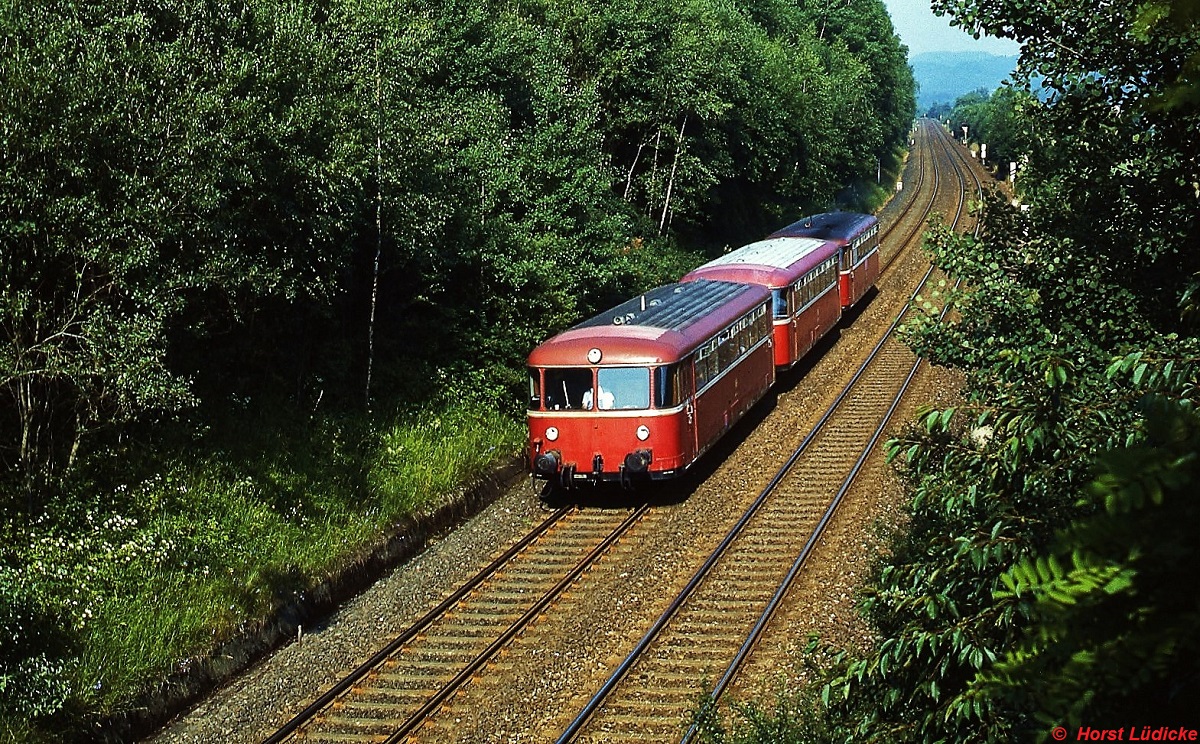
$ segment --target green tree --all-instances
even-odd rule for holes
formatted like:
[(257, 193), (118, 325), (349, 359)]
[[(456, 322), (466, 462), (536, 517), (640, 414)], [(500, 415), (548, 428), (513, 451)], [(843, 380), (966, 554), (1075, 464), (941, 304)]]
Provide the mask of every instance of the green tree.
[(311, 159), (325, 156), (329, 122), (316, 106), (322, 72), (331, 69), (332, 59), (303, 12), (263, 3), (201, 8), (190, 4), (99, 4), (61, 2), (3, 11), (3, 162), (0, 281), (0, 383), (6, 414), (0, 454), (33, 495), (71, 466), (96, 430), (187, 405), (194, 399), (185, 376), (168, 358), (169, 336), (181, 319), (218, 324), (262, 296), (318, 296), (329, 292), (342, 216), (338, 182), (311, 168)]
[[(1106, 393), (1105, 364), (1092, 335), (1080, 332), (1071, 309), (1078, 299), (1110, 293), (1086, 258), (1047, 241), (1036, 250), (1026, 242), (1029, 217), (994, 199), (986, 212), (988, 230), (980, 240), (939, 230), (931, 244), (933, 260), (970, 287), (950, 296), (962, 319), (946, 326), (932, 316), (909, 327), (911, 344), (934, 363), (955, 366), (968, 372), (965, 400), (956, 408), (923, 412), (917, 429), (890, 443), (890, 456), (904, 461), (912, 489), (911, 524), (897, 539), (864, 598), (864, 610), (883, 638), (875, 652), (847, 662), (824, 692), (826, 701), (834, 707), (836, 724), (844, 735), (886, 741), (993, 741), (1020, 738), (1029, 722), (1027, 714), (972, 690), (968, 684), (1013, 644), (1027, 610), (1017, 601), (999, 603), (993, 598), (1003, 573), (1032, 548), (1045, 545), (1070, 515), (1073, 495), (1088, 479), (1091, 458), (1129, 415), (1096, 405)], [(1112, 313), (1123, 307), (1113, 292)]]
[(947, 322), (928, 318), (909, 327), (912, 344), (934, 362), (962, 369), (967, 379), (962, 406), (924, 412), (918, 428), (890, 444), (912, 485), (912, 519), (865, 596), (865, 608), (883, 638), (877, 650), (839, 665), (825, 692), (834, 727), (843, 734), (880, 741), (983, 741), (1045, 738), (1052, 723), (1108, 721), (1119, 714), (1168, 718), (1195, 710), (1194, 555), (1176, 526), (1191, 523), (1194, 440), (1191, 327), (1188, 312), (1196, 269), (1197, 117), (1180, 88), (1200, 40), (1186, 13), (1155, 16), (1154, 6), (1053, 6), (956, 0), (934, 4), (965, 27), (1022, 41), (1021, 70), (1045, 76), (1048, 94), (1034, 98), (1028, 78), (1019, 92), (973, 107), (981, 128), (999, 131), (996, 116), (1001, 109), (1017, 150), (1031, 156), (1018, 184), (1027, 212), (991, 197), (983, 214), (985, 231), (978, 240), (936, 232), (930, 244), (933, 260), (967, 287), (949, 297), (957, 311)]
[(987, 144), (987, 159), (1001, 178), (1009, 176), (1009, 163), (1024, 162), (1028, 155), (1026, 144), (1032, 139), (1028, 126), (1028, 117), (1023, 111), (1038, 106), (1036, 99), (1027, 91), (1006, 85), (989, 94), (983, 90), (967, 94), (956, 100), (952, 108), (942, 115), (943, 120), (950, 120), (956, 137), (960, 135), (959, 126), (968, 125), (968, 138), (973, 142)]
[(1140, 400), (1144, 416), (1134, 430), (1132, 442), (1097, 456), (1095, 478), (1082, 493), (1078, 506), (1095, 512), (1073, 520), (1047, 549), (1025, 557), (1001, 576), (998, 601), (1029, 599), (1030, 625), (1018, 646), (1005, 652), (992, 670), (981, 673), (971, 685), (980, 695), (1007, 700), (1015, 708), (1032, 712), (1047, 734), (1054, 724), (1119, 728), (1137, 722), (1157, 726), (1195, 724), (1200, 696), (1200, 625), (1200, 557), (1190, 534), (1200, 515), (1196, 494), (1200, 428), (1192, 400), (1181, 399), (1194, 359), (1163, 360), (1150, 369), (1143, 352), (1118, 360), (1109, 371), (1115, 383), (1128, 376), (1157, 378), (1147, 386), (1158, 390)]

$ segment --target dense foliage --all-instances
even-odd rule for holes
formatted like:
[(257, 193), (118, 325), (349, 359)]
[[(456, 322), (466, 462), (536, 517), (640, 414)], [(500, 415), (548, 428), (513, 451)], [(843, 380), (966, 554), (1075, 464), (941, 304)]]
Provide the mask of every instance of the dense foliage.
[[(437, 379), (436, 371), (505, 392), (522, 353), (546, 333), (682, 266), (657, 237), (671, 232), (696, 249), (744, 239), (803, 209), (826, 205), (900, 144), (912, 104), (907, 69), (880, 3), (855, 3), (813, 16), (786, 3), (661, 2), (572, 4), (525, 2), (494, 8), (466, 2), (282, 3), (254, 0), (223, 7), (188, 2), (95, 4), (63, 0), (4, 12), (4, 236), (0, 455), (34, 492), (75, 464), (96, 431), (221, 395), (279, 389), (304, 406), (323, 393), (370, 400), (375, 385)], [(406, 358), (403, 380), (388, 361)]]
[(460, 444), (486, 455), (514, 444), (512, 425), (479, 412), (513, 407), (525, 355), (536, 342), (594, 310), (683, 273), (703, 251), (753, 239), (804, 211), (871, 202), (878, 165), (892, 165), (913, 111), (912, 78), (881, 1), (865, 0), (811, 8), (782, 0), (601, 3), (255, 0), (233, 2), (49, 0), (0, 8), (0, 396), (0, 729), (12, 733), (122, 710), (149, 682), (303, 587), (338, 560), (331, 543), (352, 550), (414, 503), (413, 468), (422, 483), (479, 471), (474, 460), (424, 474), (437, 443), (418, 434), (432, 421), (437, 437), (455, 438), (466, 420), (490, 427), (490, 438)]
[[(964, 285), (943, 297), (953, 309), (944, 321), (930, 315), (906, 327), (911, 344), (931, 362), (962, 370), (966, 379), (959, 406), (927, 410), (888, 450), (911, 487), (910, 519), (893, 539), (863, 597), (863, 610), (878, 634), (878, 644), (868, 653), (843, 655), (816, 697), (783, 698), (774, 715), (750, 708), (745, 729), (732, 735), (706, 718), (714, 741), (974, 742), (1157, 738), (1164, 726), (1200, 727), (1200, 560), (1195, 535), (1200, 518), (1200, 421), (1197, 410), (1200, 339), (1195, 326), (1200, 276), (1200, 79), (1200, 3), (1185, 2), (1027, 3), (1022, 0), (935, 0), (933, 6), (967, 29), (1021, 40), (1024, 88), (960, 99), (951, 122), (1000, 139), (1018, 161), (1016, 204), (993, 193), (981, 207), (984, 230), (977, 239), (936, 227), (926, 241), (932, 260)], [(1033, 75), (1046, 87), (1034, 96)]]
[(867, 741), (1046, 741), (1060, 724), (1073, 741), (1080, 727), (1196, 725), (1200, 700), (1198, 557), (1194, 538), (1200, 482), (1194, 320), (1200, 190), (1200, 113), (1195, 104), (1195, 60), (1200, 44), (1193, 3), (1076, 5), (956, 0), (934, 3), (964, 26), (1022, 41), (1021, 69), (1044, 77), (1048, 90), (1035, 97), (1027, 89), (959, 103), (964, 115), (1002, 116), (1028, 162), (1016, 180), (1024, 210), (992, 196), (983, 210), (985, 230), (978, 239), (936, 229), (928, 242), (933, 261), (965, 284), (948, 298), (955, 310), (945, 322), (928, 317), (907, 329), (913, 346), (932, 361), (965, 371), (967, 378), (961, 406), (925, 412), (915, 428), (889, 445), (912, 488), (911, 523), (895, 540), (863, 601), (881, 642), (869, 655), (844, 660), (824, 690), (831, 738)]

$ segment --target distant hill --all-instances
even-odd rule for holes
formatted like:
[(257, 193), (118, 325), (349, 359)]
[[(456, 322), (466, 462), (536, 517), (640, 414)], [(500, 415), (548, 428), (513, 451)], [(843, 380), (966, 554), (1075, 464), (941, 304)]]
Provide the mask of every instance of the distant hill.
[(917, 113), (923, 113), (936, 103), (952, 103), (961, 95), (982, 88), (993, 92), (1015, 69), (1018, 57), (1014, 56), (1002, 56), (979, 52), (930, 52), (913, 56), (910, 60), (919, 89), (917, 97)]

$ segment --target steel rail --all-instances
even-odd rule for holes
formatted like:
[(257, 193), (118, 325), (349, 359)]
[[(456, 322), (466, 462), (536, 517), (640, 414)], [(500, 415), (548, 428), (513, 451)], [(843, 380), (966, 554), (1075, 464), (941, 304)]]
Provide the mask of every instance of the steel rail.
[(264, 740), (263, 744), (277, 744), (285, 740), (335, 702), (361, 680), (472, 591), (497, 572), (502, 566), (544, 534), (571, 511), (573, 507), (561, 507), (455, 591), (386, 646), (360, 665), (291, 719), (271, 736)]
[[(941, 180), (941, 173), (935, 168), (933, 172), (933, 185), (930, 191), (931, 196), (928, 202), (924, 207), (916, 227), (909, 229), (907, 236), (902, 240), (901, 245), (908, 245), (924, 227), (926, 219), (933, 210)], [(922, 158), (918, 162), (918, 182), (916, 187), (918, 192), (925, 182), (925, 168), (924, 155), (929, 148), (922, 148)], [(905, 251), (895, 251), (889, 257), (880, 270), (880, 276), (902, 255)], [(898, 218), (887, 230), (881, 238), (881, 242), (900, 227), (902, 220)], [(916, 208), (915, 204), (909, 206), (900, 216), (905, 217)], [(922, 132), (922, 135), (928, 138), (928, 132)]]
[[(715, 703), (736, 676), (770, 623), (822, 534), (882, 435), (924, 361), (919, 358), (913, 365), (871, 438), (816, 527), (808, 539), (774, 594), (723, 675), (706, 696), (705, 704)], [(965, 203), (966, 184), (960, 168), (954, 169), (960, 181), (960, 199), (952, 225), (956, 225), (961, 221)], [(899, 315), (877, 347), (872, 350), (872, 359), (907, 313), (907, 309)], [(923, 288), (934, 270), (932, 265), (908, 300), (909, 306)], [(693, 722), (680, 741), (684, 744), (690, 744), (699, 730)], [(953, 163), (954, 158), (941, 137), (943, 150)], [(941, 311), (942, 318), (950, 307), (946, 306)], [(975, 178), (977, 188), (981, 190), (981, 183)]]
[[(935, 269), (931, 266), (922, 278), (902, 312), (896, 317), (866, 358), (813, 428), (727, 534), (689, 581), (600, 688), (589, 700), (557, 740), (557, 744), (566, 744), (577, 735), (612, 692), (620, 683), (726, 553), (745, 528), (841, 406), (880, 353), (906, 315), (911, 302), (925, 285)], [(875, 431), (802, 552), (806, 557), (866, 461), (916, 373), (917, 365), (913, 366), (901, 389), (882, 418)], [(941, 174), (935, 169), (935, 195), (926, 208), (925, 214), (931, 212)], [(799, 568), (794, 565), (785, 583), (790, 584)], [(745, 657), (749, 649), (744, 645), (738, 656)], [(959, 211), (960, 215), (966, 199), (960, 198)], [(777, 595), (787, 592), (785, 586)]]
[(622, 523), (549, 590), (516, 621), (440, 690), (432, 696), (395, 731), (385, 739), (386, 744), (398, 744), (422, 724), (452, 695), (539, 615), (606, 552), (618, 540), (650, 510), (649, 503), (642, 505), (628, 516)]

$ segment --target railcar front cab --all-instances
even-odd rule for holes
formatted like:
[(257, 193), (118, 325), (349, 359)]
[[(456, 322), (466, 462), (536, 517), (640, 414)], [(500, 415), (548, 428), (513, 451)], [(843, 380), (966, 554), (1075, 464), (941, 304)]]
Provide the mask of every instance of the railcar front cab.
[[(689, 404), (686, 362), (653, 366), (546, 367), (529, 369), (530, 410), (559, 413), (539, 438), (534, 436), (533, 473), (568, 489), (579, 481), (617, 480), (627, 486), (636, 478), (671, 476), (675, 471), (652, 472), (654, 435), (670, 440), (678, 439), (669, 416), (682, 412)], [(584, 432), (565, 432), (561, 429), (572, 426), (596, 431), (598, 418), (610, 432), (603, 437), (610, 442), (625, 440), (628, 451), (615, 471), (607, 470), (601, 452), (593, 453), (591, 462), (582, 463), (566, 459), (556, 444), (566, 433), (568, 439), (578, 439)], [(588, 359), (602, 359), (602, 351), (593, 348)], [(664, 431), (655, 432), (657, 422)]]

